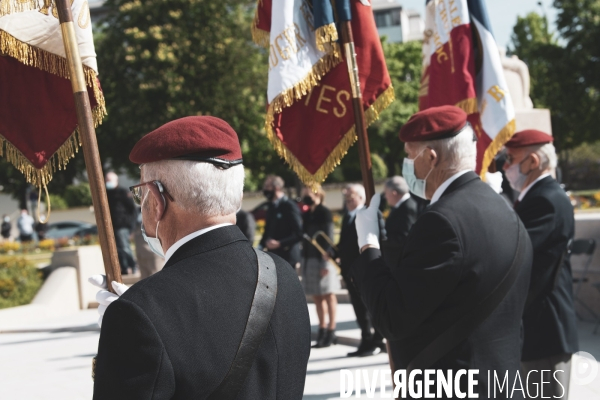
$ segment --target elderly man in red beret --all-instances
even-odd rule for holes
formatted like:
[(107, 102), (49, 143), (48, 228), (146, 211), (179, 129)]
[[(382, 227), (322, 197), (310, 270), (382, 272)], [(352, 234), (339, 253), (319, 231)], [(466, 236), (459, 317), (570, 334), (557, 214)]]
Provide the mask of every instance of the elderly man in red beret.
[(123, 284), (111, 283), (117, 295), (104, 290), (98, 293), (101, 330), (95, 373), (94, 400), (175, 399), (301, 399), (310, 349), (310, 323), (304, 294), (294, 269), (281, 258), (255, 250), (236, 225), (236, 212), (241, 206), (244, 177), (241, 152), (237, 134), (226, 122), (213, 116), (183, 118), (170, 122), (143, 137), (131, 151), (130, 160), (141, 165), (141, 183), (131, 188), (135, 200), (141, 205), (143, 234), (152, 250), (166, 259), (161, 271), (127, 288)]
[[(521, 344), (521, 318), (529, 285), (532, 251), (530, 241), (522, 224), (506, 202), (473, 172), (476, 162), (476, 137), (463, 110), (453, 106), (433, 107), (413, 115), (399, 133), (408, 156), (404, 161), (402, 173), (413, 195), (430, 200), (430, 204), (418, 218), (409, 233), (401, 256), (395, 266), (387, 268), (381, 256), (375, 222), (379, 199), (376, 194), (368, 208), (359, 211), (356, 221), (361, 257), (353, 266), (354, 280), (373, 319), (390, 344), (391, 356), (396, 370), (442, 370), (446, 377), (460, 381), (460, 390), (466, 395), (467, 389), (485, 399), (494, 391), (494, 398), (523, 398), (523, 393), (491, 387), (494, 374), (502, 381), (506, 375), (511, 387), (520, 368)], [(442, 393), (442, 398), (455, 398), (461, 394), (454, 389), (449, 392), (434, 379), (432, 393)], [(466, 375), (459, 375), (459, 370), (478, 370), (474, 378), (477, 385), (469, 384)], [(421, 384), (429, 384), (421, 375), (415, 375)]]
[(552, 136), (537, 130), (526, 130), (517, 133), (506, 143), (507, 161), (504, 166), (506, 176), (512, 188), (520, 193), (514, 208), (527, 230), (532, 241), (534, 253), (530, 289), (523, 318), (524, 338), (522, 361), (524, 373), (530, 373), (536, 378), (529, 381), (531, 386), (544, 381), (542, 388), (530, 387), (532, 397), (539, 390), (544, 397), (567, 398), (569, 385), (571, 355), (578, 351), (578, 339), (576, 317), (574, 310), (569, 246), (574, 236), (574, 211), (568, 196), (553, 177), (557, 162)]

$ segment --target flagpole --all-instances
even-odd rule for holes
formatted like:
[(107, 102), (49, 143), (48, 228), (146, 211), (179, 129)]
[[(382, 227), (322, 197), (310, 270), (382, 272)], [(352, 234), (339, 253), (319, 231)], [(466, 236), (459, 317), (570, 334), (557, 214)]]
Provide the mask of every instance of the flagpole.
[[(366, 129), (363, 104), (358, 71), (358, 67), (351, 26), (351, 21), (345, 21), (341, 23), (341, 42), (344, 47), (346, 61), (351, 85), (354, 116), (356, 129), (356, 133), (358, 137), (358, 143), (359, 157), (363, 182), (366, 193), (366, 203), (369, 204), (370, 200), (375, 193), (369, 142)], [(391, 373), (393, 378), (395, 370), (389, 344), (386, 340), (386, 345)]]
[[(82, 143), (84, 156), (92, 197), (100, 244), (108, 283), (114, 281), (121, 282), (121, 275), (116, 246), (104, 182), (104, 178), (98, 148), (90, 103), (76, 36), (72, 13), (67, 0), (56, 0), (56, 5), (59, 17), (65, 50), (75, 102), (79, 132)], [(108, 290), (114, 291), (109, 283)]]

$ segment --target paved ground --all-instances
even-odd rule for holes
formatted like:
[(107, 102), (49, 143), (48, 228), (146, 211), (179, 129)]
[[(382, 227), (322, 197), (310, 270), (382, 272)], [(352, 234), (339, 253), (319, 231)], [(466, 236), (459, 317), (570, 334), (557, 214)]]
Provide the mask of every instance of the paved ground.
[[(90, 375), (92, 358), (96, 351), (99, 333), (96, 323), (97, 315), (95, 310), (88, 310), (69, 317), (34, 323), (24, 326), (21, 332), (0, 334), (0, 400), (68, 400), (91, 399), (93, 384)], [(344, 344), (339, 344), (326, 349), (316, 349), (312, 351), (307, 373), (304, 400), (340, 399), (340, 369), (348, 369), (354, 372), (358, 369), (366, 369), (370, 377), (377, 370), (387, 369), (387, 354), (364, 358), (347, 358), (346, 354), (355, 348)], [(339, 308), (339, 326), (338, 333), (342, 338), (343, 343), (357, 343), (360, 334), (353, 320), (353, 313), (350, 305), (342, 304)], [(600, 399), (600, 374), (591, 384), (584, 386), (572, 385), (570, 400), (587, 400)], [(584, 324), (580, 329), (582, 349), (591, 353), (600, 361), (600, 335), (591, 335), (593, 324)], [(312, 303), (309, 307), (314, 330), (316, 330), (316, 314)], [(587, 373), (582, 366), (578, 368), (582, 377)], [(361, 398), (367, 398), (363, 384)], [(375, 398), (380, 398), (380, 392), (377, 391)], [(594, 367), (588, 363), (588, 371)]]

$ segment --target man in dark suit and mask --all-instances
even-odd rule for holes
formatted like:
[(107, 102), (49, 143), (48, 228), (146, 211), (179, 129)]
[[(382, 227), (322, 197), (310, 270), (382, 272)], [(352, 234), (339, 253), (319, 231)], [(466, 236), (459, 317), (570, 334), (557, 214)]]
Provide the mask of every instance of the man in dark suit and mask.
[(406, 238), (412, 226), (417, 218), (418, 210), (418, 206), (415, 200), (410, 195), (408, 186), (404, 178), (400, 176), (395, 176), (386, 180), (384, 187), (384, 195), (387, 202), (391, 209), (385, 223), (385, 227), (387, 240), (381, 242), (382, 255), (385, 260), (387, 265), (391, 268), (396, 265), (403, 250)]
[[(357, 260), (360, 255), (358, 246), (355, 219), (357, 212), (365, 206), (366, 196), (364, 186), (360, 184), (349, 184), (344, 189), (344, 200), (346, 208), (346, 212), (342, 220), (342, 224), (339, 241), (337, 246), (338, 250), (334, 257), (339, 258), (342, 276), (345, 282), (361, 333), (361, 341), (357, 350), (347, 355), (352, 357), (356, 356), (361, 357), (378, 354), (386, 346), (383, 342), (383, 336), (373, 327), (368, 311), (359, 294), (351, 278), (351, 265)], [(385, 234), (383, 218), (380, 212), (378, 213), (379, 223), (379, 235), (385, 238)]]
[(302, 218), (300, 210), (296, 203), (288, 198), (284, 192), (284, 180), (278, 176), (271, 175), (266, 178), (263, 187), (263, 193), (270, 203), (267, 213), (264, 233), (259, 244), (260, 248), (265, 249), (281, 257), (295, 267), (300, 262), (301, 254), (300, 245), (303, 233), (302, 228)]
[[(576, 318), (573, 301), (572, 276), (568, 246), (574, 235), (574, 210), (568, 197), (553, 176), (557, 161), (552, 136), (538, 130), (526, 130), (517, 133), (506, 143), (507, 157), (504, 167), (506, 177), (513, 189), (520, 193), (514, 207), (527, 230), (533, 245), (534, 253), (530, 289), (523, 318), (524, 330), (524, 339), (522, 359), (524, 373), (532, 373), (536, 378), (530, 384), (533, 396), (537, 387), (531, 385), (544, 381), (543, 396), (566, 398), (569, 386), (571, 355), (578, 351), (578, 340)], [(539, 375), (543, 369), (544, 373), (543, 379)]]
[[(134, 200), (141, 205), (143, 234), (151, 249), (166, 260), (163, 270), (129, 287), (111, 281), (117, 295), (102, 289), (98, 294), (101, 328), (95, 372), (94, 400), (179, 399), (301, 399), (310, 349), (310, 325), (304, 293), (294, 270), (278, 256), (255, 251), (235, 223), (243, 192), (244, 172), (237, 133), (224, 121), (210, 116), (180, 118), (162, 126), (140, 139), (130, 154), (130, 161), (141, 165), (141, 184), (131, 187)], [(100, 285), (106, 280), (100, 275), (91, 280)]]
[[(379, 204), (379, 195), (375, 196), (369, 207), (358, 212), (356, 222), (361, 257), (352, 267), (354, 279), (376, 326), (389, 341), (395, 369), (457, 371), (467, 369), (479, 369), (474, 390), (482, 398), (488, 398), (488, 372), (514, 382), (520, 367), (521, 343), (521, 318), (529, 285), (532, 254), (531, 244), (524, 227), (505, 201), (501, 198), (473, 172), (476, 162), (476, 137), (464, 111), (454, 106), (431, 107), (414, 115), (399, 131), (408, 156), (404, 159), (403, 174), (413, 194), (430, 200), (430, 204), (417, 220), (408, 234), (402, 255), (393, 269), (388, 268), (382, 259), (377, 233), (376, 210)], [(495, 398), (522, 398), (523, 392), (505, 390), (495, 392)], [(462, 390), (466, 392), (467, 378), (458, 378)]]

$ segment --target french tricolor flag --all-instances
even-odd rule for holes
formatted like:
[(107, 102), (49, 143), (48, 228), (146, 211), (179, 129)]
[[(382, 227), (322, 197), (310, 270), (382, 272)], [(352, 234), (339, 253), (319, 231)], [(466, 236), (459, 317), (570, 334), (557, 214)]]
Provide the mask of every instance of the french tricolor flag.
[(499, 51), (492, 33), (484, 0), (428, 0), (426, 4), (425, 35), (423, 46), (423, 73), (419, 98), (420, 109), (443, 105), (455, 105), (466, 111), (478, 137), (478, 151), (477, 170), (483, 176), (496, 154), (510, 138), (515, 130), (515, 112), (504, 75)]

